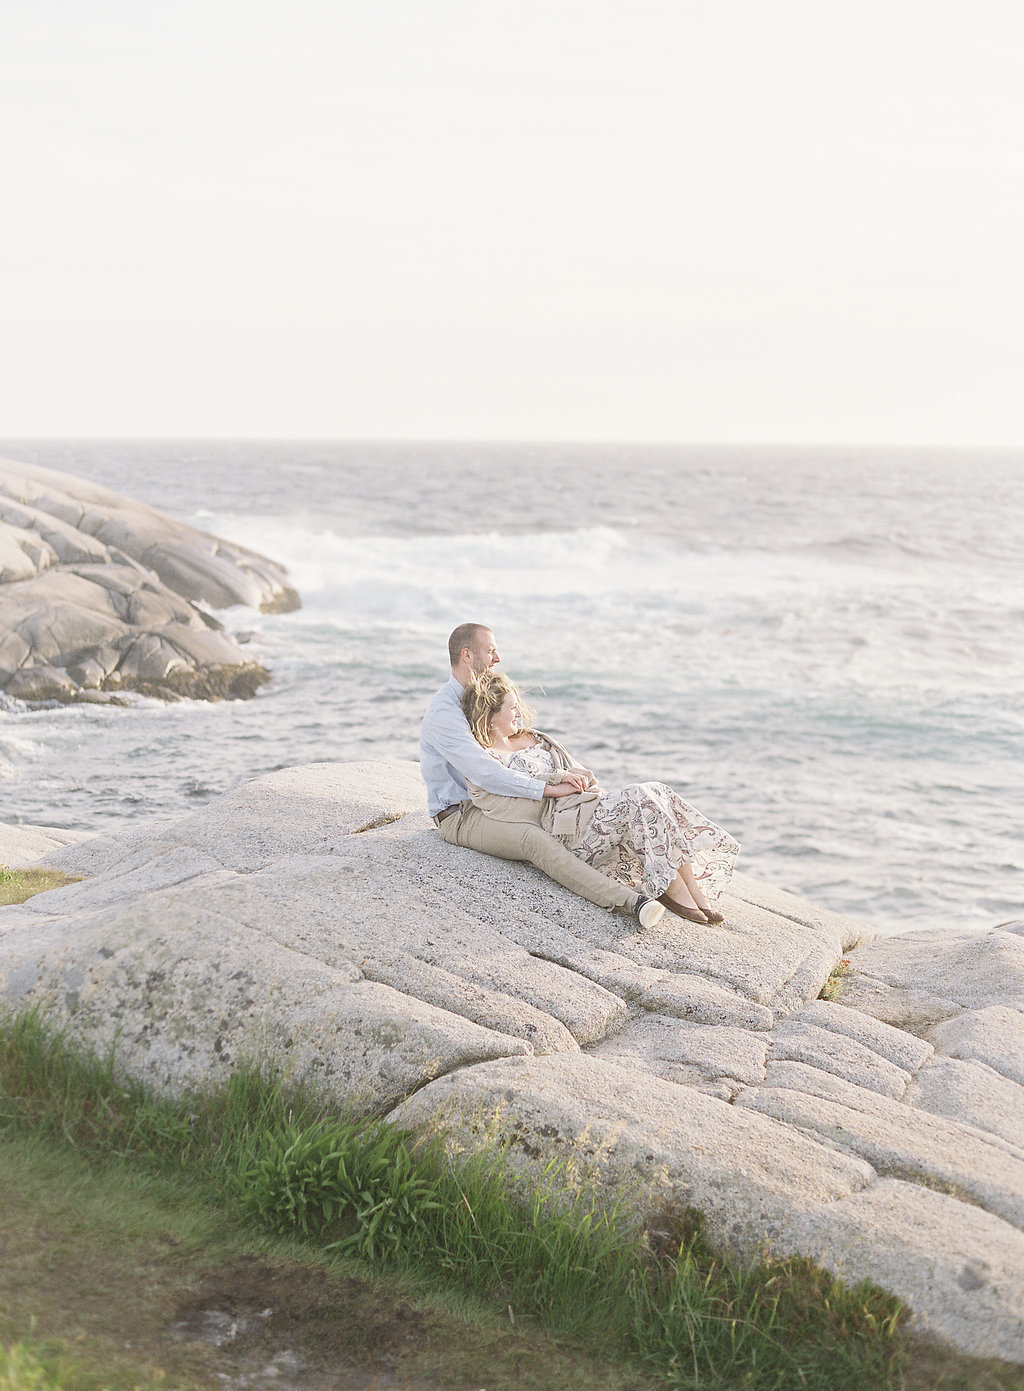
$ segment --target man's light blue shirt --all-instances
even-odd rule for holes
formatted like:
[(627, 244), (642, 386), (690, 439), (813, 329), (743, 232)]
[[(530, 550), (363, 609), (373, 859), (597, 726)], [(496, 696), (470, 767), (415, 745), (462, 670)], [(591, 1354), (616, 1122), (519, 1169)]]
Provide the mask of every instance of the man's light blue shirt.
[(429, 815), (434, 816), (447, 807), (468, 800), (466, 778), (485, 790), (496, 794), (540, 800), (544, 794), (545, 782), (507, 768), (484, 749), (473, 736), (461, 706), (463, 688), (453, 676), (433, 697), (427, 709), (420, 731), (420, 763), (422, 775), (427, 786)]

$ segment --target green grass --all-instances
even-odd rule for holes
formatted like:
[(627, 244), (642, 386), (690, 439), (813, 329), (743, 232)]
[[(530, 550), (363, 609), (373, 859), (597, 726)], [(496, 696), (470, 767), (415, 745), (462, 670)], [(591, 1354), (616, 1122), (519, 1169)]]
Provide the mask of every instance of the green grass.
[(0, 907), (18, 904), (39, 893), (77, 881), (76, 877), (67, 875), (61, 871), (41, 868), (13, 869), (0, 864)]
[(506, 1312), (511, 1325), (532, 1320), (554, 1335), (582, 1340), (593, 1355), (643, 1365), (666, 1385), (710, 1391), (879, 1391), (900, 1386), (909, 1355), (905, 1311), (894, 1298), (867, 1284), (850, 1290), (804, 1259), (740, 1267), (713, 1254), (693, 1212), (660, 1213), (648, 1233), (577, 1188), (571, 1197), (555, 1166), (525, 1201), (517, 1195), (500, 1145), (454, 1169), (436, 1143), (419, 1145), (388, 1126), (325, 1116), (312, 1096), (284, 1089), (269, 1071), (239, 1069), (225, 1089), (170, 1101), (118, 1076), (113, 1062), (72, 1047), (31, 1012), (0, 1021), (0, 1129), (71, 1148), (90, 1161), (166, 1176), (225, 1206), (236, 1222), (294, 1236), (322, 1258), (361, 1256), (373, 1269), (401, 1274), (417, 1286), (454, 1289), (471, 1301)]
[(69, 1378), (70, 1368), (64, 1359), (48, 1357), (35, 1339), (27, 1338), (6, 1347), (0, 1345), (0, 1391), (48, 1391), (66, 1386)]
[(137, 1367), (130, 1378), (115, 1373), (112, 1377), (99, 1376), (86, 1370), (57, 1342), (36, 1337), (34, 1331), (6, 1346), (0, 1344), (0, 1391), (144, 1391), (167, 1391), (160, 1373), (139, 1376)]
[(63, 1379), (60, 1369), (46, 1366), (35, 1347), (27, 1341), (22, 1341), (6, 1347), (0, 1346), (0, 1391), (45, 1391), (49, 1388), (59, 1387)]

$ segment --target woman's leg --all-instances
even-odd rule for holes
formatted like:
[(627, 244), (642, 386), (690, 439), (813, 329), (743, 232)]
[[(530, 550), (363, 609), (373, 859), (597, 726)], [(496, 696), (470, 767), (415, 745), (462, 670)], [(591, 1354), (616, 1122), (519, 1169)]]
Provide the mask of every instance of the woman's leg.
[(685, 886), (689, 896), (697, 908), (703, 912), (711, 923), (718, 923), (724, 921), (724, 915), (710, 906), (699, 887), (690, 865), (682, 864), (678, 873)]
[(695, 905), (703, 911), (707, 909), (709, 905), (701, 892), (694, 875), (690, 864), (685, 863), (680, 866), (679, 875)]
[(684, 863), (678, 870), (675, 878), (666, 891), (668, 897), (684, 906), (704, 910), (707, 906), (706, 901), (699, 895), (690, 865)]

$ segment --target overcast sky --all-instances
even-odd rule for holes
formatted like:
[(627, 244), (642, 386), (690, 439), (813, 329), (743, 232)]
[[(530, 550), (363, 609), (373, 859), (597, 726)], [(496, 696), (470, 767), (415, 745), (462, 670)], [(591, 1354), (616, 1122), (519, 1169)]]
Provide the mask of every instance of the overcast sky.
[(0, 0), (0, 436), (236, 436), (1024, 444), (1024, 4), (1010, 0), (442, 0)]

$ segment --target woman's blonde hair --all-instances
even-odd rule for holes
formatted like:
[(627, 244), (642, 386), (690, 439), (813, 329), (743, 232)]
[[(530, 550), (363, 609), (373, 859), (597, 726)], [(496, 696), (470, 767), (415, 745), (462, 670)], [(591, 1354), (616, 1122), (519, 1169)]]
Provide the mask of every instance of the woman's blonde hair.
[(523, 701), (516, 687), (504, 674), (491, 671), (486, 671), (479, 674), (471, 675), (462, 695), (462, 708), (474, 736), (483, 747), (490, 748), (494, 742), (490, 727), (494, 716), (500, 709), (509, 693), (513, 695), (522, 715), (525, 729), (533, 717), (533, 712)]

